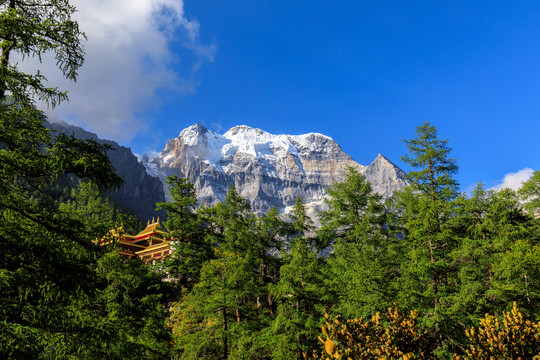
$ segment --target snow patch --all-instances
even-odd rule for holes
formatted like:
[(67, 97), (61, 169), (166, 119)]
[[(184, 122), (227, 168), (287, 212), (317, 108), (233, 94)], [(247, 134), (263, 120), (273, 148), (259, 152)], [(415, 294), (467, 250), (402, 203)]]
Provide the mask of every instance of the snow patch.
[(145, 168), (148, 175), (151, 175), (149, 176), (160, 178), (160, 172), (158, 168), (157, 164), (141, 161), (141, 162)]

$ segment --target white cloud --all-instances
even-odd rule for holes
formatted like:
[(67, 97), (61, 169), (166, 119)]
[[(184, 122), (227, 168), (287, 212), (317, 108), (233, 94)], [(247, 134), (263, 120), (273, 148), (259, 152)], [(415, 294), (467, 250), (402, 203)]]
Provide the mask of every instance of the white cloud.
[(211, 122), (210, 126), (212, 130), (218, 133), (221, 133), (223, 129), (223, 125), (219, 122)]
[[(69, 100), (48, 113), (51, 119), (62, 119), (77, 125), (84, 125), (102, 136), (126, 143), (147, 126), (142, 116), (150, 107), (157, 106), (156, 91), (164, 88), (185, 94), (194, 92), (197, 84), (195, 74), (205, 62), (212, 62), (216, 51), (216, 44), (205, 45), (201, 42), (199, 32), (200, 25), (198, 20), (186, 17), (183, 0), (73, 0), (72, 4), (79, 10), (75, 17), (80, 28), (88, 37), (85, 47), (85, 62), (79, 73), (78, 81), (74, 84), (63, 79), (59, 71), (55, 70), (53, 57), (46, 57), (40, 67), (52, 85), (68, 91)], [(181, 74), (175, 69), (182, 59), (172, 52), (170, 44), (177, 42), (191, 53), (193, 65), (188, 64), (187, 73)], [(27, 70), (36, 66), (36, 59), (22, 64)]]
[(521, 189), (522, 183), (530, 179), (534, 171), (530, 168), (525, 168), (516, 172), (512, 172), (505, 175), (502, 181), (497, 185), (491, 188), (491, 190), (501, 190), (507, 188), (514, 190)]

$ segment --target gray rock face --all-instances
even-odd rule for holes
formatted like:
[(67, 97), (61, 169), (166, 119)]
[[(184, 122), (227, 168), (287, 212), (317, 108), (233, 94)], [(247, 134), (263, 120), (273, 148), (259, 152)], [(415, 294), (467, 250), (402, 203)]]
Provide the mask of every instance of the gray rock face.
[(120, 190), (114, 191), (109, 193), (110, 197), (120, 206), (126, 210), (130, 210), (142, 220), (145, 221), (157, 216), (165, 216), (164, 212), (155, 212), (155, 203), (165, 201), (165, 196), (162, 184), (160, 180), (148, 175), (144, 167), (130, 149), (119, 145), (115, 142), (107, 140), (99, 139), (95, 133), (88, 132), (81, 128), (63, 123), (52, 123), (47, 126), (54, 132), (61, 132), (82, 139), (90, 139), (102, 144), (108, 144), (113, 148), (107, 152), (113, 166), (116, 170), (117, 174), (123, 178), (124, 184)]
[(273, 135), (261, 130), (243, 126), (238, 126), (221, 135), (207, 129), (201, 125), (196, 124), (183, 130), (178, 137), (169, 141), (163, 151), (157, 156), (143, 162), (149, 174), (159, 178), (165, 183), (166, 176), (176, 175), (182, 177), (189, 177), (196, 187), (199, 201), (202, 205), (211, 205), (224, 200), (229, 187), (234, 184), (241, 195), (249, 200), (255, 213), (265, 213), (272, 207), (286, 212), (293, 206), (296, 199), (301, 196), (309, 209), (319, 208), (323, 206), (327, 187), (342, 179), (341, 170), (347, 166), (355, 167), (371, 182), (375, 190), (385, 197), (389, 197), (395, 190), (401, 189), (407, 185), (403, 171), (380, 154), (369, 166), (363, 166), (357, 163), (339, 147), (335, 141), (324, 135), (312, 133), (303, 135)]
[(365, 177), (372, 185), (374, 191), (382, 195), (385, 199), (391, 197), (394, 191), (403, 189), (405, 187), (410, 184), (405, 179), (406, 173), (381, 154), (380, 153), (370, 165), (363, 169), (362, 173)]

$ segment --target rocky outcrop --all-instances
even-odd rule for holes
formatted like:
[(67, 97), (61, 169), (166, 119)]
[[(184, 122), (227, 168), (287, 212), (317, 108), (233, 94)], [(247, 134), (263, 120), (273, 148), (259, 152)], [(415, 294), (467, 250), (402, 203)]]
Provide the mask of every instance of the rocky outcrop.
[(176, 175), (182, 177), (189, 177), (197, 189), (199, 202), (204, 205), (210, 205), (223, 200), (230, 186), (234, 184), (241, 195), (249, 200), (255, 213), (264, 213), (273, 207), (286, 212), (294, 203), (297, 197), (302, 197), (308, 208), (321, 208), (327, 187), (342, 179), (341, 170), (347, 166), (354, 166), (371, 182), (375, 190), (385, 197), (389, 197), (394, 191), (407, 185), (403, 171), (380, 154), (369, 166), (361, 166), (345, 153), (335, 141), (324, 135), (313, 133), (302, 135), (273, 135), (262, 130), (244, 126), (238, 126), (221, 135), (207, 129), (201, 125), (196, 124), (180, 132), (178, 137), (169, 141), (163, 151), (157, 156), (143, 162), (149, 174), (164, 180), (167, 176)]
[(400, 190), (410, 184), (405, 180), (406, 173), (381, 154), (380, 153), (372, 163), (361, 171), (367, 180), (371, 182), (374, 191), (380, 194), (385, 198), (390, 198), (395, 190)]
[(163, 217), (165, 214), (161, 211), (156, 213), (155, 208), (156, 202), (161, 202), (165, 201), (165, 196), (162, 184), (160, 180), (147, 174), (145, 167), (139, 161), (129, 148), (121, 146), (115, 142), (107, 140), (99, 139), (95, 133), (88, 132), (81, 128), (63, 123), (52, 123), (47, 126), (52, 130), (53, 136), (55, 132), (60, 132), (83, 139), (90, 139), (102, 144), (108, 144), (113, 148), (107, 152), (113, 166), (116, 170), (117, 174), (123, 178), (124, 184), (120, 190), (113, 191), (108, 194), (119, 206), (126, 210), (130, 210), (139, 217), (143, 221), (159, 216)]

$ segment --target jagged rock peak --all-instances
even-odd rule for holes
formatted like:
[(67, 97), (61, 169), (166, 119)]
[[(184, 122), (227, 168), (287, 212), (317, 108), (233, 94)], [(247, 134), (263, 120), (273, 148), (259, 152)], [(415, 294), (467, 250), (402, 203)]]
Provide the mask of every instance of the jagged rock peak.
[(188, 137), (191, 135), (196, 135), (196, 136), (204, 134), (208, 132), (209, 130), (201, 124), (195, 123), (187, 128), (182, 130), (179, 135), (179, 137)]
[(181, 131), (177, 139), (175, 140), (181, 141), (185, 145), (190, 146), (194, 146), (202, 144), (206, 144), (206, 139), (209, 133), (215, 133), (209, 130), (201, 124), (195, 124)]
[(390, 197), (395, 190), (399, 190), (407, 186), (406, 174), (397, 166), (384, 156), (379, 153), (375, 160), (367, 167), (362, 171), (364, 176), (372, 183), (373, 189), (376, 192), (384, 196), (385, 198)]
[(402, 171), (381, 155), (368, 167), (358, 164), (330, 137), (315, 132), (301, 135), (272, 134), (263, 130), (244, 125), (235, 126), (222, 135), (210, 130), (199, 124), (195, 124), (181, 131), (179, 138), (171, 140), (160, 154), (145, 163), (148, 173), (158, 177), (165, 183), (166, 176), (177, 175), (181, 177), (188, 177), (194, 182), (200, 203), (206, 205), (213, 204), (224, 199), (230, 186), (235, 185), (241, 196), (249, 200), (254, 211), (258, 213), (264, 213), (272, 207), (285, 211), (293, 206), (298, 197), (303, 198), (308, 208), (314, 209), (323, 206), (327, 188), (343, 178), (341, 170), (348, 165), (360, 170), (372, 184), (375, 190), (387, 197), (395, 190), (407, 185), (401, 178)]
[(262, 135), (269, 134), (267, 132), (257, 128), (253, 128), (249, 126), (245, 125), (237, 125), (239, 126), (235, 126), (226, 132), (226, 134), (228, 134), (231, 136), (244, 133), (244, 134), (248, 133), (252, 133), (258, 135)]
[(385, 163), (389, 164), (395, 167), (398, 167), (386, 157), (383, 155), (379, 153), (375, 159), (373, 160), (372, 164)]

